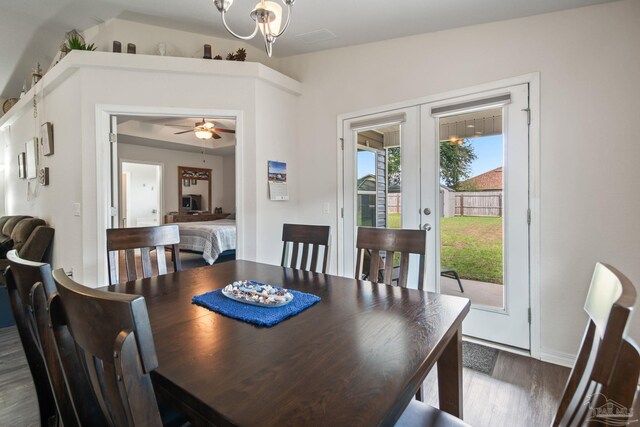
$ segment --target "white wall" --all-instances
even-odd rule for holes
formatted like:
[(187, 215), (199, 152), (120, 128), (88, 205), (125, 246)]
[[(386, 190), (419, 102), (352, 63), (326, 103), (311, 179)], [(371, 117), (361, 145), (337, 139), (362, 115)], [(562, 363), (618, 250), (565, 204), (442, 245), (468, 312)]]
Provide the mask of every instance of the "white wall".
[[(182, 166), (212, 169), (212, 207), (223, 206), (226, 197), (235, 197), (235, 181), (225, 182), (224, 163), (224, 158), (219, 156), (164, 149), (121, 143), (126, 140), (126, 136), (122, 134), (118, 148), (118, 155), (119, 159), (136, 160), (161, 163), (164, 167), (164, 206), (163, 215), (169, 212), (179, 211), (178, 188), (178, 167)], [(194, 193), (189, 186), (189, 194)]]
[[(571, 357), (577, 350), (587, 320), (582, 308), (595, 262), (600, 260), (614, 264), (640, 286), (640, 230), (635, 213), (640, 210), (640, 196), (636, 188), (640, 178), (640, 146), (637, 142), (640, 90), (640, 2), (628, 0), (520, 19), (493, 23), (286, 58), (280, 61), (279, 68), (303, 83), (303, 93), (299, 103), (299, 148), (296, 162), (299, 169), (299, 220), (310, 223), (330, 223), (335, 232), (337, 213), (322, 215), (322, 202), (330, 202), (335, 209), (336, 179), (336, 117), (340, 114), (444, 92), (538, 71), (541, 75), (541, 288), (541, 349), (549, 359)], [(640, 339), (640, 317), (636, 315), (632, 329), (636, 339)], [(380, 67), (380, 58), (392, 59), (394, 67)]]
[[(273, 119), (287, 118), (295, 122), (297, 115), (295, 100), (300, 92), (300, 83), (259, 64), (150, 56), (73, 51), (49, 72), (36, 87), (39, 97), (43, 88), (48, 91), (43, 104), (38, 106), (41, 119), (54, 122), (55, 155), (40, 160), (51, 169), (51, 186), (39, 188), (31, 181), (31, 192), (27, 193), (27, 182), (17, 179), (17, 165), (14, 161), (5, 172), (7, 180), (6, 197), (8, 214), (27, 213), (41, 216), (52, 224), (61, 240), (54, 240), (54, 265), (74, 269), (74, 277), (89, 286), (103, 285), (106, 278), (105, 228), (108, 222), (109, 164), (108, 117), (100, 108), (119, 114), (140, 113), (141, 108), (153, 115), (204, 115), (238, 116), (236, 157), (243, 166), (237, 186), (236, 204), (245, 204), (244, 210), (239, 209), (238, 241), (243, 259), (267, 261), (273, 246), (279, 250), (281, 241), (273, 242), (261, 234), (280, 227), (287, 218), (277, 206), (266, 203), (266, 165), (269, 158), (269, 144), (273, 143), (278, 152), (294, 153), (296, 144), (295, 130), (288, 126), (273, 126)], [(35, 123), (31, 106), (32, 90), (0, 122), (0, 136), (6, 147), (5, 162), (16, 159), (27, 138), (33, 137), (39, 129), (39, 123)], [(81, 216), (74, 216), (74, 203), (81, 204)], [(210, 88), (216, 97), (202, 91), (202, 87)], [(263, 97), (263, 92), (269, 92), (270, 100)], [(259, 203), (261, 208), (258, 216), (255, 209)], [(255, 129), (259, 121), (264, 129)], [(264, 175), (255, 172), (264, 167)], [(294, 188), (291, 199), (297, 200)], [(223, 170), (221, 161), (217, 169)]]
[[(299, 166), (297, 161), (298, 145), (297, 131), (296, 127), (290, 125), (297, 109), (297, 97), (279, 90), (274, 87), (263, 82), (256, 82), (256, 110), (262, 113), (257, 115), (256, 128), (260, 137), (260, 142), (256, 144), (256, 156), (255, 181), (257, 185), (256, 191), (255, 210), (258, 234), (264, 239), (263, 244), (258, 246), (257, 258), (271, 264), (279, 265), (281, 260), (282, 236), (282, 223), (297, 222), (299, 197), (298, 188), (299, 176)], [(290, 199), (286, 201), (269, 201), (268, 180), (268, 160), (284, 162), (287, 164), (287, 179)]]
[[(225, 156), (223, 159), (223, 178), (222, 180), (225, 186), (225, 190), (223, 194), (221, 205), (223, 209), (223, 212), (231, 213), (236, 212), (236, 196), (235, 191), (236, 173), (235, 174), (236, 165), (235, 164), (236, 160), (235, 156)], [(234, 186), (232, 191), (230, 186)], [(228, 188), (231, 191), (227, 191)]]
[[(42, 86), (37, 87), (38, 118), (34, 119), (32, 108), (22, 111), (11, 125), (0, 128), (0, 142), (4, 148), (4, 189), (5, 211), (6, 215), (26, 214), (42, 218), (56, 230), (53, 242), (52, 263), (54, 267), (63, 267), (68, 270), (73, 268), (75, 272), (81, 271), (82, 246), (78, 243), (82, 240), (81, 228), (82, 218), (73, 215), (73, 204), (82, 202), (82, 183), (81, 179), (83, 146), (80, 142), (80, 129), (77, 123), (81, 117), (79, 77), (76, 73), (42, 96)], [(38, 185), (36, 179), (28, 180), (18, 178), (18, 153), (25, 151), (24, 143), (29, 139), (40, 135), (40, 124), (48, 121), (54, 123), (54, 156), (39, 156), (40, 165), (50, 167), (50, 185), (45, 187)], [(21, 103), (33, 103), (33, 92), (29, 92), (29, 99), (21, 99)], [(14, 106), (10, 114), (18, 113), (18, 106)], [(69, 123), (69, 126), (56, 126), (57, 123)]]

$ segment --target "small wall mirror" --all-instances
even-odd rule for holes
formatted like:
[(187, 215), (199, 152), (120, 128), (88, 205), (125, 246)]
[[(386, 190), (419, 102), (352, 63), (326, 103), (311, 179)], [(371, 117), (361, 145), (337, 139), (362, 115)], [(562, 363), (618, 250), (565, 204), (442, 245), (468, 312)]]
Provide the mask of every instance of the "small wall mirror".
[(192, 167), (178, 166), (179, 210), (180, 214), (206, 213), (211, 211), (210, 204), (212, 191), (211, 174), (212, 170), (208, 169)]

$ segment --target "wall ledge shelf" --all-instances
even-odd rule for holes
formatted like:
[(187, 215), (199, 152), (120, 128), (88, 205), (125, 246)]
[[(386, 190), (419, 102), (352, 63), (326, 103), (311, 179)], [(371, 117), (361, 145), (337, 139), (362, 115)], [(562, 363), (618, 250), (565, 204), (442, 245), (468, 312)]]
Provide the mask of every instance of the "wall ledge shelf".
[(294, 95), (302, 95), (302, 83), (262, 64), (254, 62), (245, 62), (150, 55), (145, 55), (105, 52), (71, 51), (57, 64), (8, 111), (5, 115), (0, 118), (0, 130), (12, 124), (22, 114), (25, 109), (32, 107), (35, 90), (37, 97), (46, 95), (81, 68), (114, 69), (132, 71), (145, 71), (188, 74), (194, 74), (253, 79), (260, 80)]

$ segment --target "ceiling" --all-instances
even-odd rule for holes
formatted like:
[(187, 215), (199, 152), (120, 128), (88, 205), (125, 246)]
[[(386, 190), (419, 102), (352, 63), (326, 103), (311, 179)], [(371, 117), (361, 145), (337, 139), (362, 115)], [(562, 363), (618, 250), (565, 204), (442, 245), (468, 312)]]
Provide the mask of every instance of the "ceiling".
[[(194, 132), (188, 132), (178, 135), (174, 133), (191, 129), (196, 122), (202, 121), (202, 118), (178, 117), (121, 116), (118, 119), (118, 142), (120, 143), (152, 147), (186, 152), (203, 153), (219, 156), (235, 156), (235, 135), (228, 133), (218, 133), (222, 138), (216, 140), (212, 139), (203, 141), (195, 137)], [(213, 121), (218, 128), (235, 129), (235, 120), (222, 118), (205, 118), (209, 121)]]
[[(287, 32), (274, 46), (274, 56), (286, 56), (477, 24), (521, 17), (607, 2), (612, 0), (397, 0), (298, 0), (295, 4), (291, 24)], [(210, 0), (0, 0), (0, 50), (2, 57), (0, 64), (0, 94), (8, 96), (7, 84), (11, 81), (13, 96), (19, 80), (18, 92), (29, 69), (39, 60), (51, 60), (66, 31), (73, 28), (84, 30), (114, 17), (214, 36), (232, 38), (222, 26), (219, 14)], [(228, 16), (228, 22), (237, 33), (246, 34), (252, 27), (252, 21), (248, 16), (258, 0), (235, 0)], [(262, 49), (262, 42), (257, 38), (249, 42)]]

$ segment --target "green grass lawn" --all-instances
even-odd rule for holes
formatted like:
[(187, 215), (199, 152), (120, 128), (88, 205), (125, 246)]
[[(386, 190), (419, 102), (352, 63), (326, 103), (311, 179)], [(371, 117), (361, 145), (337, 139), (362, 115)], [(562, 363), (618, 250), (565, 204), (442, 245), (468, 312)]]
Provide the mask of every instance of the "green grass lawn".
[(476, 280), (492, 283), (503, 284), (503, 263), (502, 218), (496, 217), (452, 217), (441, 219), (441, 266), (457, 270), (461, 278)]
[[(452, 217), (448, 218), (441, 218), (441, 265), (457, 271), (461, 278), (499, 284), (503, 284), (503, 267), (502, 218), (492, 217)], [(388, 214), (388, 228), (401, 228), (400, 214)]]

